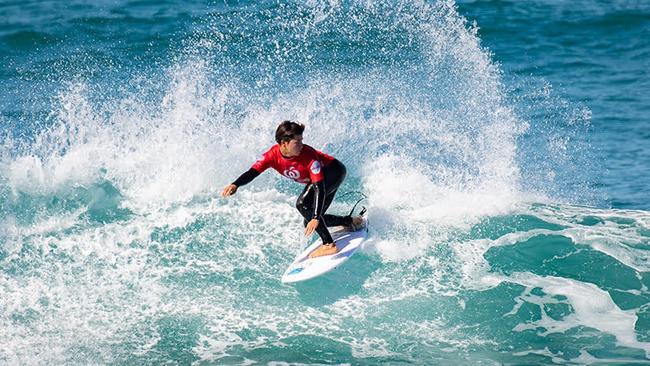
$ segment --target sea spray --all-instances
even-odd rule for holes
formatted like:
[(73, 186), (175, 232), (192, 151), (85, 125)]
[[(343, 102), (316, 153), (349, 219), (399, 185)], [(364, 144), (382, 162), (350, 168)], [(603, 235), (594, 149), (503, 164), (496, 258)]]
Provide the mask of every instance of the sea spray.
[[(134, 27), (149, 35), (149, 21), (169, 32), (177, 28), (130, 3), (98, 18), (76, 20), (82, 29), (95, 28), (114, 63), (97, 78), (96, 41), (83, 43), (70, 62), (59, 61), (36, 73), (56, 86), (56, 92), (43, 95), (38, 87), (26, 90), (27, 96), (47, 101), (47, 114), (23, 112), (38, 119), (22, 125), (13, 120), (0, 154), (0, 193), (3, 200), (0, 227), (0, 336), (8, 346), (0, 350), (1, 362), (34, 364), (269, 363), (463, 364), (576, 362), (593, 359), (626, 361), (647, 359), (648, 325), (647, 212), (589, 208), (553, 201), (557, 179), (539, 185), (550, 174), (566, 174), (574, 164), (570, 140), (561, 139), (563, 132), (575, 133), (565, 115), (585, 115), (569, 106), (546, 121), (553, 138), (536, 140), (540, 149), (524, 148), (529, 135), (544, 135), (537, 120), (524, 119), (491, 54), (482, 46), (478, 27), (459, 14), (453, 2), (349, 2), (214, 5), (207, 10), (179, 5), (166, 9), (191, 31), (164, 36), (170, 41), (153, 44), (150, 57), (140, 49), (119, 48), (120, 42), (149, 47), (122, 31), (119, 42), (113, 27)], [(306, 123), (305, 142), (342, 160), (350, 173), (340, 192), (361, 191), (368, 196), (371, 241), (348, 264), (325, 276), (297, 286), (283, 286), (278, 279), (295, 254), (303, 224), (293, 204), (300, 187), (268, 171), (228, 200), (217, 195), (273, 143), (273, 131), (284, 118)], [(345, 213), (354, 199), (350, 196), (335, 201), (333, 212)], [(539, 94), (543, 110), (555, 111), (551, 91)], [(594, 318), (613, 315), (621, 324), (595, 324)], [(64, 47), (45, 55), (54, 58), (73, 54)], [(553, 161), (537, 170), (535, 164), (547, 156)], [(141, 58), (130, 69), (124, 55)], [(197, 18), (177, 14), (184, 7)]]

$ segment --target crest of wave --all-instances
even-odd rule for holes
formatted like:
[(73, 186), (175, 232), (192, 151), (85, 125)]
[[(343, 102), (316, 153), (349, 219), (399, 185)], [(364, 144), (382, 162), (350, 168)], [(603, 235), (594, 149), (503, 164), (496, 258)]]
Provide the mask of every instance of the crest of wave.
[[(328, 19), (337, 24), (347, 10), (359, 19), (358, 28), (342, 24), (341, 38), (370, 36), (362, 19), (375, 19), (373, 26), (386, 33), (403, 34), (416, 45), (405, 51), (415, 51), (418, 64), (412, 64), (406, 56), (402, 62), (378, 61), (363, 70), (343, 71), (335, 76), (326, 74), (310, 79), (308, 85), (276, 99), (272, 107), (262, 113), (268, 119), (294, 118), (307, 123), (306, 140), (318, 148), (322, 148), (345, 161), (351, 174), (361, 178), (363, 190), (369, 197), (376, 247), (383, 256), (389, 259), (411, 258), (420, 254), (439, 240), (444, 240), (448, 228), (468, 227), (484, 216), (505, 213), (524, 198), (519, 183), (520, 173), (517, 161), (517, 139), (527, 128), (527, 124), (519, 119), (505, 100), (498, 67), (491, 62), (489, 53), (481, 47), (476, 28), (457, 13), (453, 1), (430, 4), (424, 2), (404, 3), (389, 7), (382, 2), (354, 3), (349, 10), (338, 5), (317, 7), (319, 25), (327, 29)], [(387, 41), (386, 47), (405, 47)]]
[(198, 193), (213, 189), (215, 177), (229, 162), (217, 158), (227, 150), (236, 152), (237, 146), (225, 146), (223, 136), (228, 133), (220, 127), (225, 116), (226, 101), (231, 89), (210, 84), (205, 77), (206, 62), (195, 59), (181, 66), (175, 66), (169, 72), (170, 80), (161, 98), (152, 97), (147, 90), (128, 93), (121, 98), (110, 97), (107, 101), (97, 101), (87, 84), (80, 82), (71, 83), (54, 100), (54, 107), (46, 123), (50, 126), (39, 133), (30, 145), (22, 148), (11, 159), (5, 154), (3, 168), (5, 176), (12, 191), (30, 194), (52, 194), (103, 181), (112, 183), (125, 198), (124, 203), (135, 209), (161, 204), (186, 201)]

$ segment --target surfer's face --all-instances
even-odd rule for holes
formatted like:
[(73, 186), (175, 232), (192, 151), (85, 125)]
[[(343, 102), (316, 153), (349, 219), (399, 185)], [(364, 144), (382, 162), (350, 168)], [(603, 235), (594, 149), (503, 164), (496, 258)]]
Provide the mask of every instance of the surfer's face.
[(287, 141), (282, 141), (280, 146), (281, 152), (284, 156), (291, 157), (299, 155), (302, 149), (303, 145), (302, 141), (303, 139), (302, 135), (297, 135), (294, 139)]

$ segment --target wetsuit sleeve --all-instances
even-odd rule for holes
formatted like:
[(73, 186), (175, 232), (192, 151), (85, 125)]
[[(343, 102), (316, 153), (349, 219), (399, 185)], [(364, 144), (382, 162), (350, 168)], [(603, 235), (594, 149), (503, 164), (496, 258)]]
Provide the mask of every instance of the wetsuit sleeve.
[(319, 182), (313, 184), (314, 190), (314, 206), (313, 204), (314, 209), (312, 219), (319, 219), (322, 214), (323, 208), (326, 192), (324, 185), (324, 180), (320, 180)]
[(245, 172), (232, 183), (233, 184), (238, 187), (245, 185), (249, 183), (254, 179), (261, 174), (261, 173), (256, 170), (252, 168)]

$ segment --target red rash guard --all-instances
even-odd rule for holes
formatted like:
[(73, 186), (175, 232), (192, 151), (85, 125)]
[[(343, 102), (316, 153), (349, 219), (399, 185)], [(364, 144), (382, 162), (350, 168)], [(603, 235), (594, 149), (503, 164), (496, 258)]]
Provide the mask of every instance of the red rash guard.
[(269, 168), (273, 168), (284, 176), (297, 182), (302, 184), (317, 183), (323, 180), (322, 167), (327, 166), (335, 159), (331, 156), (316, 150), (309, 145), (304, 145), (299, 155), (291, 158), (284, 157), (281, 153), (277, 143), (266, 152), (250, 168), (260, 173)]

